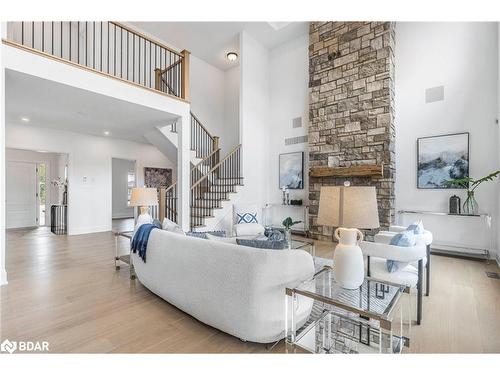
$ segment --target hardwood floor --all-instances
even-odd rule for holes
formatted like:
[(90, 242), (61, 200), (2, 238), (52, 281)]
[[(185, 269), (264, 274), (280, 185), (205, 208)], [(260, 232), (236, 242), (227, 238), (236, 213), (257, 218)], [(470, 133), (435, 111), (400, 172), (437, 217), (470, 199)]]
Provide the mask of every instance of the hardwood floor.
[[(49, 340), (51, 352), (75, 352), (84, 353), (107, 352), (135, 353), (140, 352), (169, 353), (270, 353), (265, 345), (245, 342), (203, 324), (151, 293), (137, 281), (130, 281), (127, 266), (116, 272), (113, 261), (114, 253), (114, 237), (111, 232), (74, 236), (55, 236), (46, 228), (7, 231), (6, 256), (9, 284), (0, 288), (1, 319), (0, 332), (1, 340)], [(411, 352), (423, 353), (472, 352), (500, 352), (500, 281), (486, 277), (485, 270), (498, 271), (497, 265), (437, 256), (433, 256), (431, 297), (424, 297), (424, 313), (422, 326), (412, 326)], [(332, 257), (332, 243), (317, 242), (316, 256)], [(284, 353), (284, 345), (279, 343), (271, 352)], [(116, 223), (115, 227), (124, 230), (130, 224)], [(124, 250), (128, 245), (124, 238), (120, 243)]]

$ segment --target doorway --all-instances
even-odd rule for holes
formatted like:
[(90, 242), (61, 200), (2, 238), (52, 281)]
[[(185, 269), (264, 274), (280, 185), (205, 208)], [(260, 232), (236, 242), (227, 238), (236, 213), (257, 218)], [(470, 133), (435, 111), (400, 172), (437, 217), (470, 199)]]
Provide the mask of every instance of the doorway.
[(132, 189), (137, 186), (136, 164), (135, 160), (131, 160), (116, 158), (112, 158), (112, 226), (113, 230), (124, 231), (133, 229), (134, 223), (134, 208), (130, 204), (130, 200)]
[(67, 189), (68, 177), (67, 173), (68, 155), (57, 153), (6, 148), (6, 228), (10, 229), (19, 228), (42, 227), (51, 226), (51, 206), (65, 206), (67, 202)]

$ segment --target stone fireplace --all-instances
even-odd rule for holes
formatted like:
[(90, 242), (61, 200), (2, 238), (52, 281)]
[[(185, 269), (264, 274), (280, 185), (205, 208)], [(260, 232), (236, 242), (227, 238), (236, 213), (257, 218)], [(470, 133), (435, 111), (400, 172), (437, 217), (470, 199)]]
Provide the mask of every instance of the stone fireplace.
[(310, 174), (309, 183), (309, 221), (312, 238), (331, 240), (333, 228), (317, 225), (318, 206), (321, 186), (342, 185), (346, 179), (353, 185), (371, 185), (376, 187), (381, 228), (387, 228), (394, 220), (394, 192), (395, 164), (394, 145), (395, 139), (394, 116), (394, 51), (395, 35), (394, 24), (390, 22), (311, 22), (310, 26), (309, 59), (309, 162), (310, 170), (320, 167), (330, 167), (348, 171), (345, 167), (379, 166), (384, 171), (380, 174), (359, 176), (355, 173), (344, 177), (332, 176), (315, 177)]

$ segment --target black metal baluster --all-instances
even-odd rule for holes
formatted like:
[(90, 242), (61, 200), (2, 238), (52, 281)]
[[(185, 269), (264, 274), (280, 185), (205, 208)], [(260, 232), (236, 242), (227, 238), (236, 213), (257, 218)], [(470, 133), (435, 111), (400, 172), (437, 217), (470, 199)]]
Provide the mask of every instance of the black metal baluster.
[(44, 47), (44, 36), (45, 22), (42, 21), (42, 52), (45, 52)]
[(101, 20), (100, 25), (100, 70), (103, 71), (103, 40), (102, 36), (103, 32), (103, 23)]
[(71, 46), (72, 38), (72, 23), (73, 22), (69, 21), (69, 60), (72, 61), (72, 50)]
[(79, 35), (80, 29), (80, 21), (78, 21), (77, 24), (77, 29), (78, 27), (77, 34), (77, 63), (80, 64), (80, 39)]
[(32, 48), (34, 48), (34, 34), (35, 22), (32, 22)]
[(126, 45), (127, 49), (127, 56), (126, 60), (127, 70), (126, 79), (129, 80), (129, 32), (130, 31), (126, 30), (127, 41)]
[(116, 25), (112, 25), (114, 26), (114, 52), (113, 56), (114, 60), (114, 71), (113, 75), (117, 76), (116, 75)]
[(85, 66), (86, 66), (90, 65), (88, 63), (88, 23), (86, 20), (85, 25)]
[(95, 22), (96, 21), (92, 22), (93, 26), (93, 43), (92, 41), (93, 45), (93, 69), (95, 69)]
[(63, 58), (63, 23), (61, 20), (60, 25), (60, 57)]

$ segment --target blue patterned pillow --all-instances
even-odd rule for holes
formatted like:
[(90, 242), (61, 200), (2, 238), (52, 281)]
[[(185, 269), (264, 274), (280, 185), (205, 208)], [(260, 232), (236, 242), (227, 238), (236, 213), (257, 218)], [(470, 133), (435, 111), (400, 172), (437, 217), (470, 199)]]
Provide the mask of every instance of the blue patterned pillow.
[(197, 232), (191, 231), (186, 233), (187, 236), (195, 237), (197, 238), (208, 239), (207, 234), (210, 234), (219, 237), (226, 237), (226, 232), (224, 231), (213, 231)]
[(255, 212), (253, 213), (247, 212), (245, 213), (237, 213), (237, 224), (250, 223), (258, 223), (257, 217), (257, 213)]
[[(416, 245), (416, 238), (414, 232), (411, 230), (407, 230), (393, 236), (390, 242), (390, 245), (398, 246), (403, 247), (412, 247)], [(386, 260), (387, 267), (387, 271), (391, 273), (397, 271), (398, 269), (406, 267), (408, 263), (404, 262), (400, 262), (392, 260)]]
[(414, 234), (419, 235), (424, 233), (424, 230), (422, 221), (417, 221), (407, 227), (406, 231), (413, 231)]
[(284, 249), (288, 246), (287, 242), (283, 240), (281, 241), (260, 240), (240, 239), (236, 239), (237, 244), (239, 245), (256, 248), (265, 249), (283, 250)]

